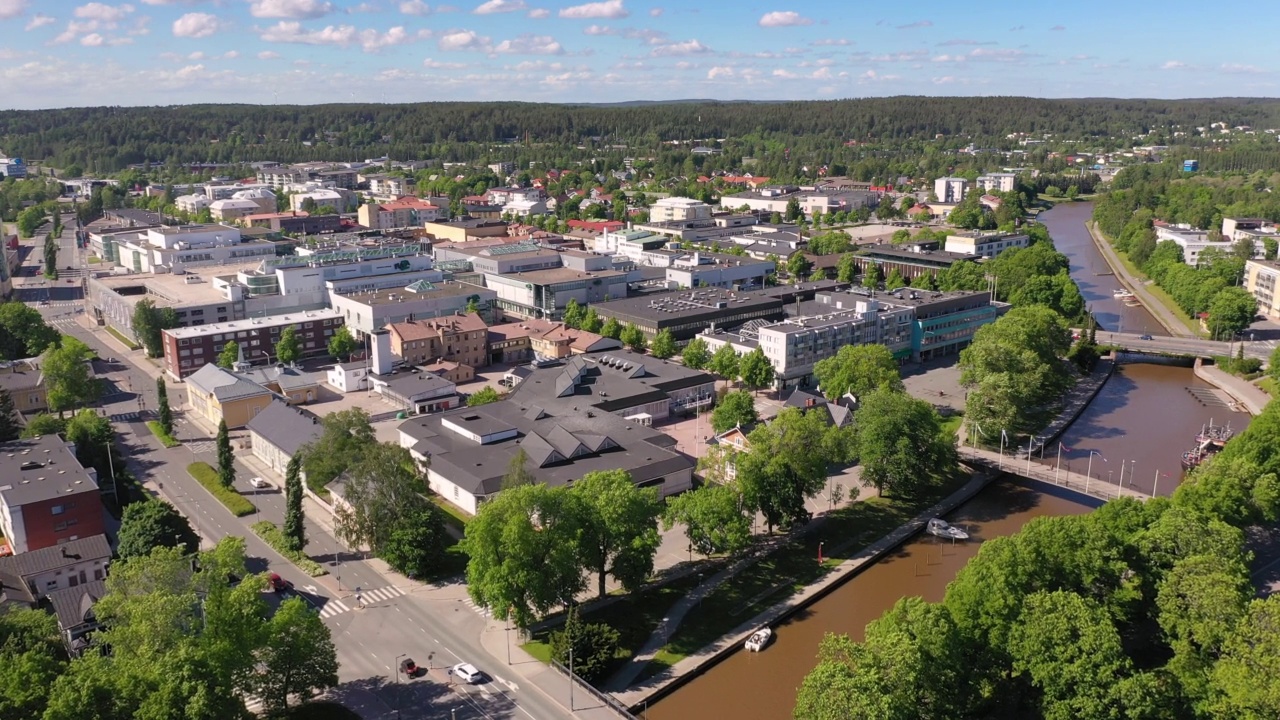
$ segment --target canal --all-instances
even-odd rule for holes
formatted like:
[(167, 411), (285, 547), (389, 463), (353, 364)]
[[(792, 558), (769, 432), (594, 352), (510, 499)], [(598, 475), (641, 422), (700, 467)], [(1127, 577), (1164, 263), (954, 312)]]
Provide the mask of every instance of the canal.
[[(1091, 508), (1077, 496), (1063, 494), (1049, 486), (1001, 480), (947, 518), (973, 531), (973, 541), (952, 545), (928, 536), (917, 537), (776, 628), (776, 641), (761, 653), (736, 652), (647, 709), (647, 717), (657, 720), (726, 716), (743, 720), (776, 720), (790, 717), (798, 686), (815, 664), (818, 645), (825, 632), (846, 633), (860, 641), (866, 624), (884, 614), (899, 598), (916, 595), (933, 602), (942, 599), (946, 586), (985, 540), (1014, 533), (1037, 516), (1082, 514)], [(1211, 421), (1243, 431), (1251, 418), (1212, 400), (1208, 385), (1194, 376), (1192, 368), (1147, 363), (1122, 365), (1062, 439), (1062, 464), (1083, 473), (1093, 460), (1092, 475), (1101, 482), (1124, 482), (1147, 494), (1155, 484), (1160, 495), (1168, 495), (1182, 479), (1181, 453), (1191, 448), (1201, 427)], [(1085, 299), (1106, 329), (1164, 334), (1162, 328), (1143, 307), (1126, 307), (1111, 295), (1118, 286), (1098, 251), (1084, 226), (1092, 211), (1091, 203), (1064, 203), (1041, 215), (1059, 250), (1070, 258), (1070, 271)], [(1049, 445), (1041, 463), (1052, 467), (1057, 461), (1057, 445)]]

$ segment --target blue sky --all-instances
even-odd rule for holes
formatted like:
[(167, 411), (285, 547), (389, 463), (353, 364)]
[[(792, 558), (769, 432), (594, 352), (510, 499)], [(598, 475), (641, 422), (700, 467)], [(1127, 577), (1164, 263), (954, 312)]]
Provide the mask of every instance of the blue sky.
[(0, 0), (0, 109), (101, 105), (147, 105), (204, 102), (294, 103), (483, 100), (602, 102), (696, 98), (737, 99), (817, 99), (907, 94), (1150, 97), (1275, 96), (1280, 78), (1280, 62), (1267, 41), (1250, 41), (1243, 28), (1275, 27), (1280, 6), (1265, 2), (1230, 8), (1185, 0), (1054, 3), (1030, 1), (888, 3), (859, 0), (764, 1), (690, 0), (468, 0), (439, 4), (425, 0), (141, 0), (78, 3), (66, 0)]

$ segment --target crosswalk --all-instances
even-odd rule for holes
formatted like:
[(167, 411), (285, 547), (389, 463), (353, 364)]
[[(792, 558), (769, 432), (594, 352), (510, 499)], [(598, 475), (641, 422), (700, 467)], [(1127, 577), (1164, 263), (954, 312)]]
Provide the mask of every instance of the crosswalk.
[(192, 453), (197, 454), (216, 453), (216, 442), (211, 440), (184, 441), (184, 444)]
[(387, 587), (370, 590), (363, 590), (343, 600), (333, 598), (329, 599), (319, 613), (322, 618), (329, 618), (346, 612), (360, 605), (356, 598), (360, 597), (365, 606), (380, 602), (384, 602), (396, 597), (404, 595), (404, 591), (394, 586)]
[(46, 324), (52, 327), (59, 328), (67, 328), (77, 326), (79, 323), (71, 316), (59, 316), (46, 321)]
[(142, 413), (135, 411), (130, 412), (118, 413), (109, 416), (112, 422), (136, 422), (141, 418)]
[(462, 601), (466, 606), (484, 618), (493, 618), (492, 613), (490, 609), (479, 606), (469, 596)]

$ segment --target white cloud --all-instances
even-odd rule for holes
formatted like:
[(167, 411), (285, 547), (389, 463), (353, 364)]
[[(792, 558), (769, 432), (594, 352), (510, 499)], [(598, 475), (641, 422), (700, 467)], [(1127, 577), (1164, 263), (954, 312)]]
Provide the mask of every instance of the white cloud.
[(922, 20), (911, 23), (896, 26), (896, 28), (901, 30), (906, 29), (910, 29), (930, 27), (934, 24), (928, 20)]
[(80, 43), (81, 45), (89, 47), (99, 47), (106, 43), (103, 36), (97, 33), (92, 33), (81, 38)]
[(272, 51), (262, 51), (257, 54), (257, 58), (261, 60), (268, 60), (277, 59), (281, 56), (278, 52)]
[(486, 52), (492, 52), (492, 43), (489, 37), (479, 35), (473, 30), (458, 30), (447, 33), (439, 38), (438, 47), (443, 51), (461, 51), (474, 50)]
[(528, 17), (534, 19), (544, 19), (550, 16), (550, 11), (544, 8), (537, 8), (529, 10)]
[(794, 79), (800, 77), (795, 73), (785, 69), (776, 69), (771, 72), (772, 76), (782, 79)]
[(443, 62), (434, 60), (431, 58), (426, 58), (423, 62), (423, 66), (430, 69), (462, 69), (466, 67), (466, 65), (461, 63)]
[(1166, 70), (1177, 70), (1186, 69), (1190, 66), (1180, 61), (1170, 60), (1161, 65), (1159, 69)]
[(399, 4), (399, 10), (402, 14), (416, 16), (424, 16), (430, 14), (431, 11), (429, 5), (421, 0), (405, 0)]
[(716, 66), (709, 69), (707, 76), (707, 80), (714, 80), (718, 78), (730, 78), (734, 77), (735, 73), (734, 69), (729, 66)]
[(52, 24), (57, 22), (55, 18), (40, 13), (36, 13), (33, 17), (27, 24), (24, 29), (29, 31), (48, 25)]
[(334, 10), (334, 6), (326, 0), (251, 0), (250, 12), (252, 16), (260, 18), (313, 19), (321, 17), (330, 13)]
[(173, 35), (177, 37), (198, 38), (208, 37), (217, 32), (220, 27), (219, 18), (211, 14), (194, 12), (185, 14), (175, 21), (172, 26)]
[(662, 15), (664, 11), (664, 9), (660, 7), (655, 7), (650, 9), (649, 13), (651, 17), (658, 17)]
[(626, 17), (630, 14), (625, 8), (622, 0), (604, 0), (600, 2), (593, 2), (561, 9), (558, 13), (559, 17), (573, 19), (616, 19)]
[(1015, 49), (986, 48), (980, 47), (973, 50), (968, 57), (974, 60), (980, 60), (1000, 62), (1012, 62), (1023, 58), (1028, 54), (1023, 51)]
[(0, 0), (0, 20), (16, 18), (24, 14), (27, 8), (28, 0)]
[(853, 44), (848, 39), (842, 38), (827, 38), (823, 39), (819, 39), (811, 42), (810, 45), (815, 47), (832, 46), (847, 46)]
[(1225, 63), (1220, 66), (1220, 70), (1225, 73), (1234, 74), (1264, 74), (1266, 71), (1254, 65), (1231, 63)]
[(223, 54), (220, 59), (235, 59), (239, 57), (240, 53), (235, 50), (230, 50)]
[(565, 51), (560, 43), (550, 36), (543, 35), (537, 36), (530, 34), (524, 34), (513, 39), (503, 41), (494, 48), (493, 52), (504, 54), (542, 55), (563, 55)]
[(203, 51), (197, 51), (188, 55), (187, 59), (189, 60), (196, 61), (204, 59), (205, 55)]
[(657, 57), (664, 56), (683, 56), (701, 54), (711, 52), (710, 48), (697, 41), (699, 40), (694, 39), (688, 41), (666, 44), (654, 48), (652, 55)]
[(123, 4), (119, 6), (111, 6), (96, 2), (92, 2), (75, 9), (74, 16), (85, 20), (100, 22), (110, 27), (121, 20), (134, 11), (133, 5)]
[(803, 26), (810, 25), (814, 22), (794, 11), (773, 11), (762, 16), (758, 22), (759, 26), (768, 28), (781, 27)]
[(526, 10), (527, 6), (524, 0), (488, 0), (474, 9), (473, 13), (481, 15), (515, 12)]
[(375, 52), (386, 47), (408, 44), (429, 37), (431, 32), (424, 29), (413, 33), (400, 26), (391, 28), (384, 33), (373, 29), (360, 30), (350, 25), (331, 25), (319, 30), (306, 30), (297, 21), (281, 21), (275, 25), (260, 31), (262, 41), (271, 42), (313, 45), (329, 45), (343, 47), (358, 45), (366, 52)]

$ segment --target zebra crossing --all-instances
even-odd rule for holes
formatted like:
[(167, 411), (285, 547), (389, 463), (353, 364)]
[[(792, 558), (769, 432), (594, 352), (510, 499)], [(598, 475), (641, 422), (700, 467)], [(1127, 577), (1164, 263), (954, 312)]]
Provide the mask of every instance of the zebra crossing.
[(60, 316), (52, 319), (45, 320), (47, 325), (57, 328), (65, 328), (79, 325), (73, 316)]
[(197, 440), (195, 441), (187, 441), (183, 443), (193, 454), (216, 453), (216, 441), (212, 440)]
[(136, 422), (141, 418), (142, 413), (135, 411), (119, 413), (110, 415), (109, 417), (112, 422)]
[(392, 585), (384, 588), (369, 590), (362, 590), (347, 598), (345, 602), (336, 598), (330, 598), (319, 612), (320, 618), (329, 618), (346, 612), (356, 607), (360, 606), (361, 602), (355, 599), (360, 598), (365, 606), (378, 602), (384, 602), (396, 597), (403, 596), (406, 592)]
[(462, 602), (472, 610), (481, 616), (487, 619), (491, 619), (493, 616), (491, 610), (477, 605), (468, 595)]

